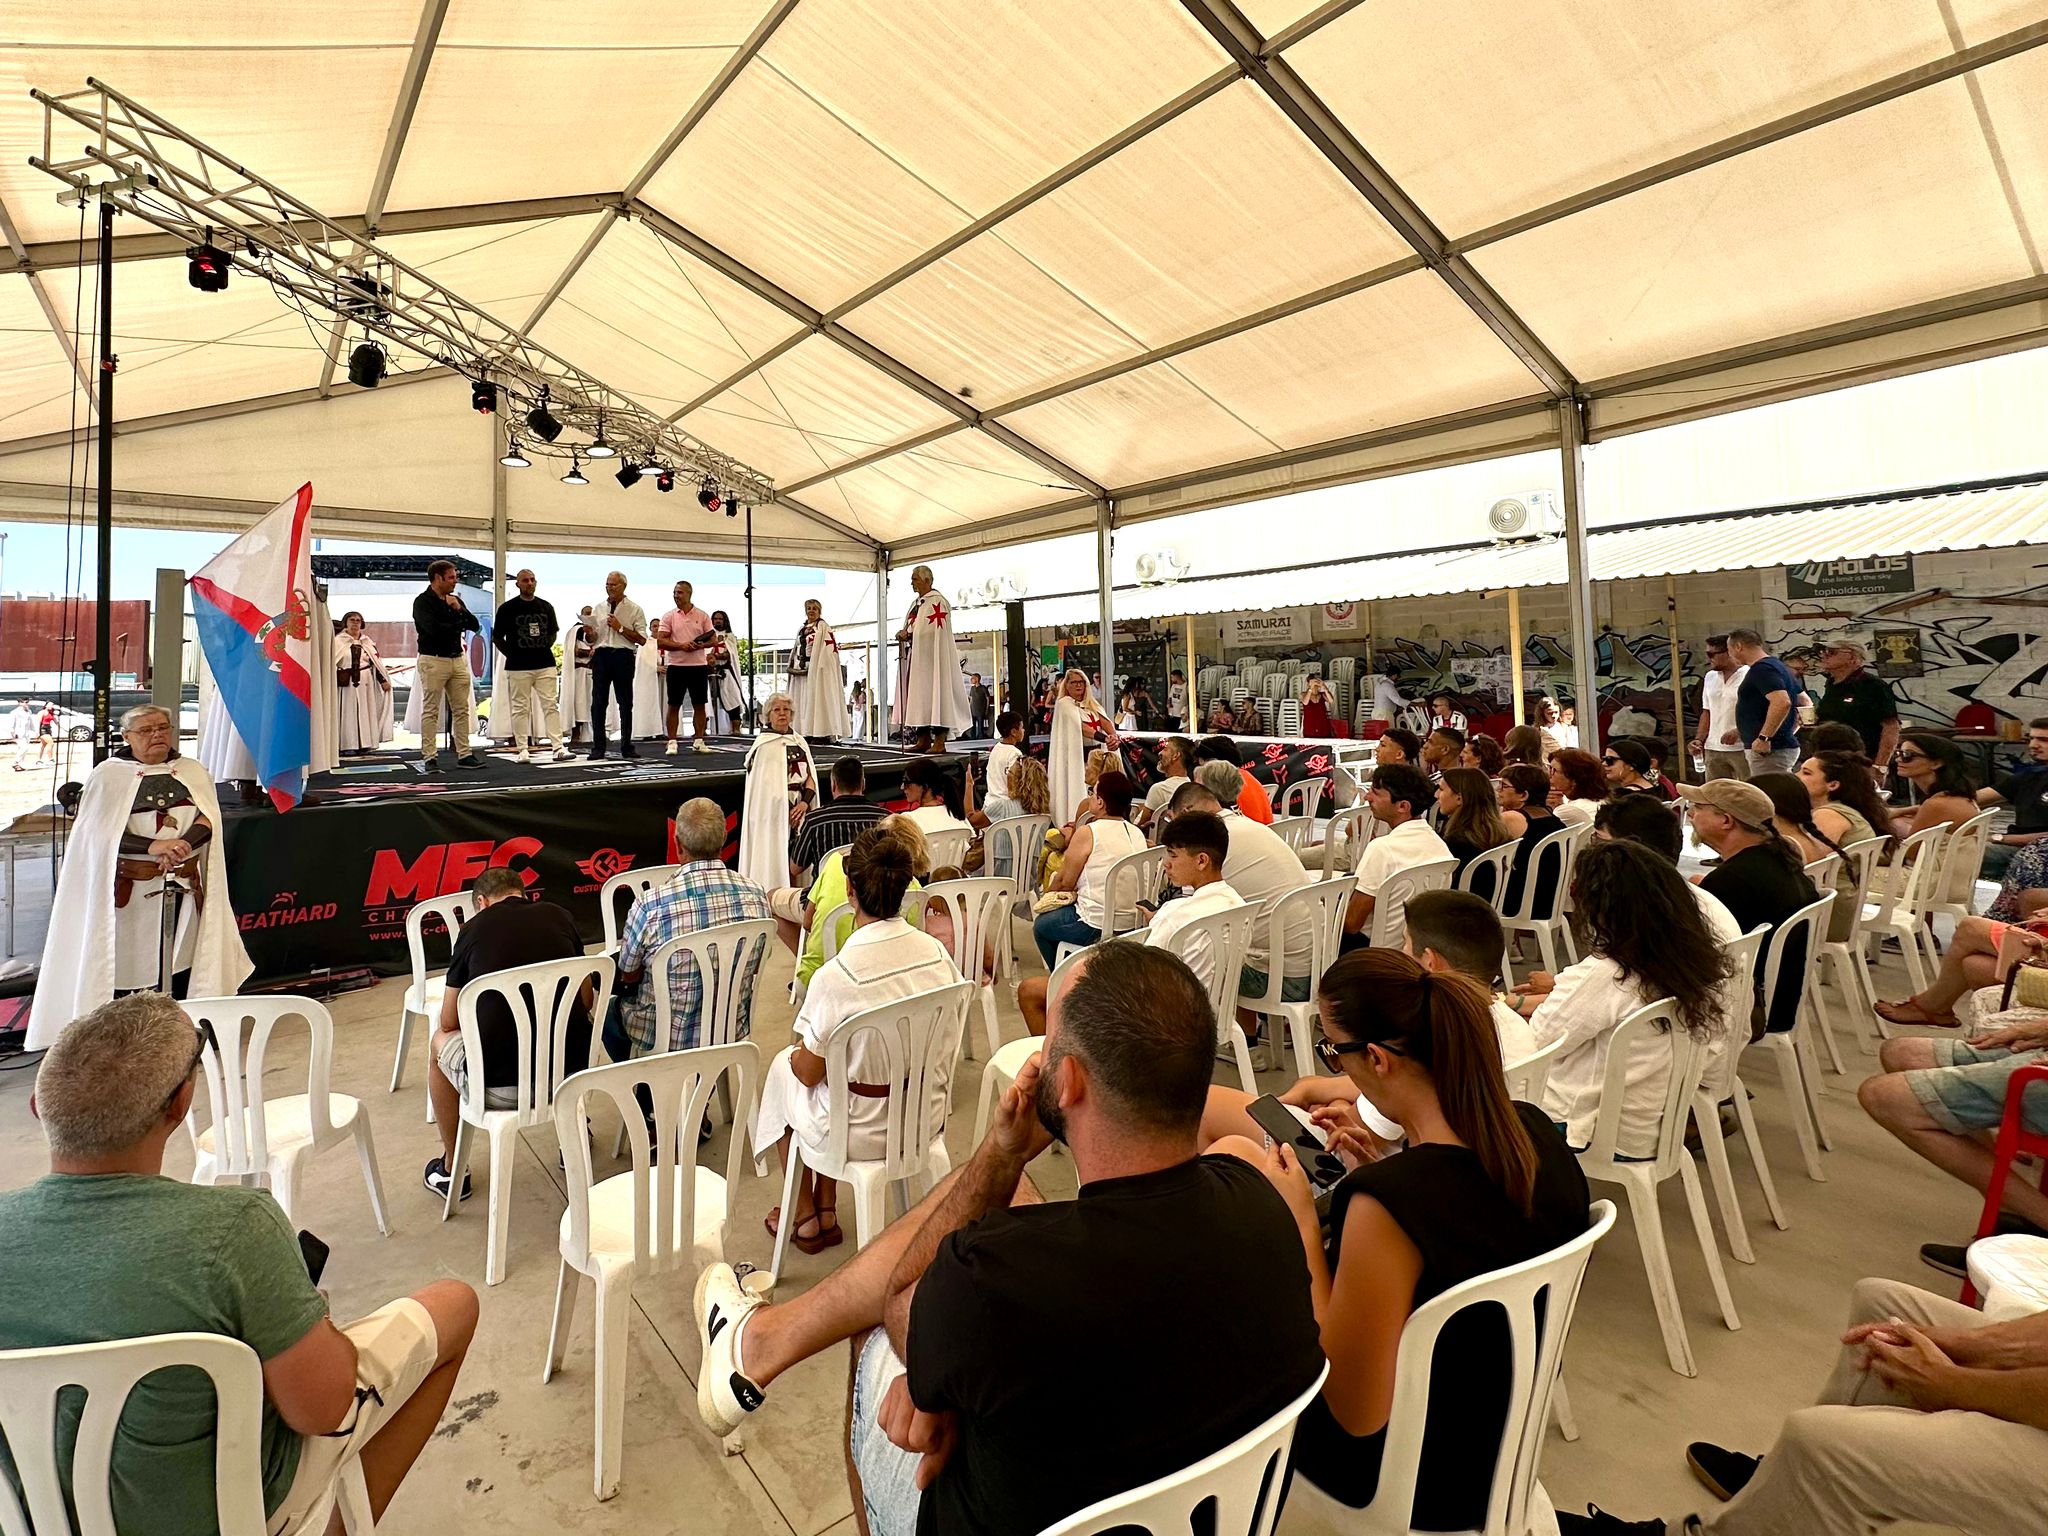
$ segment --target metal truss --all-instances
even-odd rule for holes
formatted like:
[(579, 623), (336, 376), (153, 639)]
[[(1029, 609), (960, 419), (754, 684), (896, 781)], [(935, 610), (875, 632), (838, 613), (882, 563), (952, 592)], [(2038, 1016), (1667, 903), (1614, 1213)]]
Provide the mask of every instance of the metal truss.
[[(777, 499), (772, 477), (701, 441), (464, 300), (360, 234), (354, 233), (114, 89), (90, 78), (84, 90), (60, 95), (31, 92), (44, 109), (43, 152), (29, 163), (67, 184), (78, 198), (102, 198), (126, 214), (192, 244), (210, 243), (240, 269), (271, 284), (285, 301), (309, 316), (332, 316), (338, 331), (385, 343), (394, 364), (416, 358), (498, 386), (498, 408), (515, 424), (541, 406), (566, 429), (552, 445), (513, 428), (523, 452), (560, 458), (584, 454), (599, 439), (644, 468), (655, 464), (686, 478), (712, 480), (737, 500), (758, 504)], [(55, 146), (69, 137), (72, 124), (87, 131), (82, 154), (60, 159)]]

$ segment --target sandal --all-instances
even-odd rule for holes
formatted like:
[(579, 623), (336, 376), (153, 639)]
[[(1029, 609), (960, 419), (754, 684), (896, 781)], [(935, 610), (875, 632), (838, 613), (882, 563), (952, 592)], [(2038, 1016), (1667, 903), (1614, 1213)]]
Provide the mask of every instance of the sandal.
[[(844, 1242), (844, 1232), (836, 1223), (836, 1214), (832, 1212), (823, 1213), (834, 1216), (834, 1224), (830, 1229), (823, 1228), (819, 1213), (815, 1210), (799, 1220), (789, 1235), (789, 1241), (804, 1253), (814, 1255)], [(779, 1236), (780, 1207), (778, 1205), (764, 1220), (764, 1227), (771, 1236)], [(817, 1229), (810, 1237), (803, 1234), (807, 1226)]]
[(1950, 1028), (1958, 1027), (1961, 1022), (1952, 1011), (1946, 1018), (1933, 1016), (1912, 997), (1899, 1002), (1878, 1001), (1873, 1010), (1886, 1022), (1898, 1025), (1913, 1025)]

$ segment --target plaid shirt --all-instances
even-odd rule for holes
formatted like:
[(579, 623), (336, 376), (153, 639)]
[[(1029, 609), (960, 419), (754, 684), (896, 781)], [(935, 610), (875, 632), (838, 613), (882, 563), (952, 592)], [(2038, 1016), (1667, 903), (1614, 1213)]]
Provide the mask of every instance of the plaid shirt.
[[(685, 865), (670, 881), (637, 899), (628, 915), (617, 960), (619, 972), (645, 970), (650, 956), (671, 938), (732, 922), (772, 917), (765, 893), (754, 884), (717, 861), (695, 861)], [(680, 959), (670, 965), (671, 1035), (665, 1049), (692, 1049), (698, 1044), (701, 983), (697, 965)], [(652, 979), (647, 977), (635, 991), (620, 998), (620, 1019), (638, 1052), (654, 1050), (655, 1008)], [(739, 1037), (748, 1036), (755, 977), (748, 977), (739, 1006)]]

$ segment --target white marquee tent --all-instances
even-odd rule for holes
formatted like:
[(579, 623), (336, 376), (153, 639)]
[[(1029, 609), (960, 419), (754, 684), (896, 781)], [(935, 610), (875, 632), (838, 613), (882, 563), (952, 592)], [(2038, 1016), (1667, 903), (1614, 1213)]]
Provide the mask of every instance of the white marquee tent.
[[(1423, 466), (1579, 443), (2048, 340), (2048, 4), (2040, 0), (1649, 0), (1595, 7), (1564, 0), (889, 0), (629, 0), (572, 11), (530, 0), (403, 0), (156, 7), (130, 0), (21, 0), (0, 50), (0, 224), (18, 270), (0, 279), (0, 517), (60, 517), (92, 338), (75, 337), (83, 223), (24, 157), (41, 151), (42, 117), (26, 88), (67, 91), (94, 74), (705, 441), (772, 476), (780, 495), (758, 515), (764, 557), (867, 568)], [(333, 535), (731, 555), (734, 527), (676, 499), (498, 469), (491, 426), (466, 412), (464, 385), (430, 370), (365, 393), (337, 380), (331, 337), (245, 275), (219, 296), (192, 292), (177, 241), (123, 230), (116, 290), (122, 520), (226, 528), (309, 476)], [(1565, 492), (1579, 553), (1578, 475)]]

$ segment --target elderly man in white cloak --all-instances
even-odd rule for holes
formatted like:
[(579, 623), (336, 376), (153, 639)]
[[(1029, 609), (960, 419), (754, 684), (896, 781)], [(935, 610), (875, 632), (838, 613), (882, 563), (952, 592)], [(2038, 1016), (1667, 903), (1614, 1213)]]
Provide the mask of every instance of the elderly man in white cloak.
[(829, 740), (846, 736), (848, 725), (845, 680), (837, 641), (817, 598), (805, 602), (805, 619), (797, 634), (790, 665), (790, 692), (795, 705), (795, 730), (806, 739)]
[(793, 884), (790, 851), (794, 827), (817, 801), (817, 777), (808, 744), (793, 728), (794, 705), (788, 694), (778, 693), (769, 698), (764, 709), (764, 729), (753, 741), (747, 756), (743, 808), (739, 829), (738, 867), (741, 874), (767, 891)]
[(970, 716), (965, 679), (955, 645), (951, 603), (933, 587), (933, 571), (921, 564), (912, 571), (911, 584), (916, 596), (903, 629), (895, 636), (902, 645), (899, 657), (899, 687), (892, 721), (910, 733), (912, 751), (944, 752), (948, 734), (968, 729)]
[(169, 988), (171, 978), (160, 976), (167, 874), (182, 886), (171, 970), (189, 973), (188, 996), (233, 996), (252, 969), (231, 910), (219, 806), (210, 773), (196, 760), (177, 756), (175, 724), (164, 710), (148, 704), (127, 711), (120, 722), (126, 749), (97, 766), (84, 784), (56, 891), (28, 1031), (29, 1049), (46, 1049), (69, 1022), (125, 991)]

